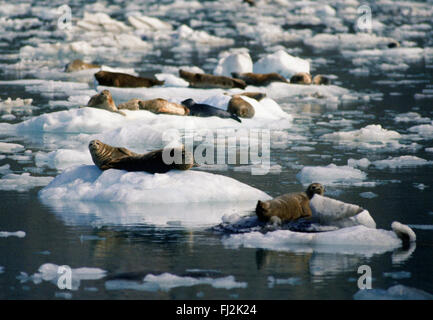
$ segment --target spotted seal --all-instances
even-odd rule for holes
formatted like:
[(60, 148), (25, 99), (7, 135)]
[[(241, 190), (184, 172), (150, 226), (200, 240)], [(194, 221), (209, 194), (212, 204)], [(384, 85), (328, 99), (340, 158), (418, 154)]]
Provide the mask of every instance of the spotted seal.
[(308, 73), (304, 72), (301, 72), (297, 73), (290, 78), (290, 83), (293, 84), (311, 84), (312, 82), (311, 75)]
[(236, 114), (238, 116), (242, 118), (253, 118), (255, 114), (255, 110), (253, 106), (248, 102), (241, 97), (241, 95), (234, 95), (229, 101), (227, 109), (228, 112), (232, 114)]
[(285, 194), (268, 201), (258, 201), (256, 208), (256, 214), (259, 220), (266, 222), (270, 220), (279, 220), (282, 222), (292, 221), (301, 218), (309, 218), (313, 215), (309, 205), (309, 201), (315, 194), (324, 195), (324, 187), (318, 183), (313, 183), (308, 186), (305, 192)]
[(222, 118), (230, 118), (235, 120), (239, 122), (242, 122), (236, 114), (233, 114), (227, 111), (205, 104), (201, 104), (197, 103), (192, 99), (187, 99), (183, 101), (180, 103), (190, 110), (190, 116), (207, 117), (216, 116)]
[(244, 80), (247, 85), (262, 86), (266, 86), (273, 82), (282, 82), (287, 83), (289, 82), (286, 78), (281, 75), (277, 73), (268, 73), (264, 74), (256, 73), (242, 73), (232, 72), (231, 74), (233, 78)]
[(76, 59), (66, 65), (64, 71), (70, 73), (70, 72), (74, 72), (84, 70), (98, 68), (102, 67), (99, 65), (87, 63), (79, 59)]
[(231, 88), (239, 88), (243, 89), (246, 87), (246, 83), (242, 80), (228, 77), (224, 76), (217, 76), (209, 74), (199, 73), (194, 73), (190, 72), (180, 69), (179, 72), (180, 77), (189, 82), (189, 85), (194, 88), (222, 88), (226, 89)]
[[(171, 170), (187, 170), (194, 166), (194, 162), (192, 153), (186, 152), (184, 148), (178, 148), (160, 149), (143, 154), (138, 154), (131, 151), (126, 148), (118, 147), (114, 147), (97, 140), (92, 140), (89, 144), (89, 150), (93, 161), (98, 168), (102, 170), (115, 169), (130, 171), (144, 171), (150, 173), (165, 173)], [(171, 163), (166, 163), (164, 160), (165, 154), (175, 160)]]
[(181, 104), (170, 102), (164, 99), (156, 98), (157, 99), (146, 100), (132, 99), (124, 103), (118, 105), (118, 109), (137, 110), (147, 110), (154, 113), (159, 114), (187, 115), (190, 113), (189, 109)]
[(88, 102), (87, 107), (90, 107), (102, 109), (113, 112), (118, 113), (124, 116), (126, 114), (121, 111), (119, 111), (115, 104), (111, 94), (109, 90), (103, 90), (103, 91), (91, 97), (89, 101)]
[(156, 79), (146, 78), (142, 77), (138, 77), (131, 75), (123, 73), (119, 73), (106, 71), (100, 71), (94, 74), (95, 79), (98, 81), (99, 85), (115, 87), (151, 87), (157, 85), (163, 85), (165, 81), (160, 81)]

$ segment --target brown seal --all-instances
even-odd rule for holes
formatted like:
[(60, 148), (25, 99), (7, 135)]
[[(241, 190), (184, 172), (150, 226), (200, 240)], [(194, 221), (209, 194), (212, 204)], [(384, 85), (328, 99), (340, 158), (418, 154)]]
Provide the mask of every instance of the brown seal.
[(239, 88), (243, 89), (246, 87), (246, 83), (242, 80), (228, 77), (224, 76), (217, 76), (209, 74), (195, 73), (190, 72), (180, 69), (179, 72), (180, 77), (189, 82), (190, 86), (194, 88), (226, 88), (224, 89), (233, 88)]
[(312, 82), (311, 75), (308, 73), (302, 72), (298, 72), (300, 73), (297, 73), (290, 78), (290, 83), (293, 84), (311, 84)]
[(160, 85), (164, 84), (164, 81), (160, 81), (156, 79), (146, 78), (142, 77), (138, 77), (123, 73), (119, 73), (104, 71), (100, 71), (94, 74), (96, 79), (100, 85), (116, 87), (151, 87), (155, 85)]
[(267, 222), (267, 221), (276, 219), (274, 217), (278, 218), (282, 222), (292, 221), (301, 218), (310, 218), (312, 215), (311, 209), (309, 205), (309, 200), (316, 194), (323, 195), (324, 191), (324, 187), (318, 183), (312, 183), (307, 188), (306, 192), (286, 194), (280, 196), (271, 200), (262, 202), (263, 201), (258, 201), (256, 208), (256, 214), (259, 220)]
[(250, 103), (246, 101), (239, 95), (234, 95), (230, 100), (228, 104), (227, 111), (232, 114), (235, 114), (240, 117), (245, 118), (253, 118), (255, 113), (255, 109), (254, 108)]
[(121, 111), (119, 111), (115, 104), (111, 94), (109, 90), (103, 90), (102, 92), (92, 96), (88, 102), (87, 107), (90, 107), (102, 109), (113, 112), (118, 113), (124, 116), (126, 114)]
[(77, 59), (69, 63), (65, 66), (65, 72), (73, 72), (83, 70), (91, 69), (95, 68), (99, 68), (101, 67), (100, 65), (90, 64), (83, 61), (79, 59)]
[(315, 75), (312, 81), (314, 85), (329, 85), (331, 82), (330, 78), (323, 75)]
[[(114, 147), (97, 140), (92, 140), (89, 144), (89, 150), (92, 157), (93, 161), (98, 168), (102, 170), (115, 169), (130, 171), (143, 171), (151, 173), (165, 173), (171, 170), (189, 170), (194, 164), (193, 155), (185, 150), (184, 148), (171, 148), (155, 150), (145, 154), (137, 154), (125, 148)], [(171, 163), (167, 163), (163, 160), (165, 155), (174, 159)]]
[(231, 77), (243, 80), (248, 85), (262, 86), (266, 86), (273, 82), (283, 82), (288, 83), (287, 79), (281, 75), (277, 73), (268, 73), (264, 74), (254, 73), (238, 73), (234, 72), (230, 74), (233, 76)]
[(165, 113), (163, 114), (184, 115), (188, 115), (190, 112), (188, 108), (180, 104), (174, 103), (160, 98), (156, 98), (158, 99), (144, 100), (136, 99), (132, 99), (124, 103), (118, 105), (118, 109), (137, 110), (147, 110), (154, 113), (158, 114)]

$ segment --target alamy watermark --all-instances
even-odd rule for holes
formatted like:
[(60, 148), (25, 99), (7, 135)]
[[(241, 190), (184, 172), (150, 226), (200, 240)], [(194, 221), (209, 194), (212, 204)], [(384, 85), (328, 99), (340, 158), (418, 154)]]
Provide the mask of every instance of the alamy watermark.
[(369, 6), (365, 4), (360, 6), (359, 6), (357, 10), (358, 16), (359, 16), (356, 23), (358, 30), (365, 32), (371, 33), (372, 31), (372, 12), (370, 6)]
[(268, 173), (270, 168), (270, 140), (271, 134), (269, 129), (246, 129), (188, 130), (184, 130), (182, 134), (178, 129), (171, 129), (163, 133), (163, 143), (169, 145), (164, 149), (163, 156), (163, 160), (165, 164), (183, 164), (186, 159), (182, 155), (182, 148), (176, 148), (170, 145), (173, 140), (180, 141), (185, 152), (193, 155), (194, 161), (197, 165), (220, 165), (224, 164), (235, 165), (251, 165), (251, 175), (264, 175)]
[(59, 276), (57, 280), (57, 285), (59, 289), (63, 290), (68, 289), (68, 290), (72, 290), (72, 270), (69, 266), (65, 265), (63, 265), (58, 267), (57, 273)]
[(357, 284), (359, 289), (362, 290), (368, 289), (372, 289), (372, 271), (370, 266), (366, 265), (361, 265), (360, 267), (359, 265), (357, 272), (362, 275), (358, 278)]

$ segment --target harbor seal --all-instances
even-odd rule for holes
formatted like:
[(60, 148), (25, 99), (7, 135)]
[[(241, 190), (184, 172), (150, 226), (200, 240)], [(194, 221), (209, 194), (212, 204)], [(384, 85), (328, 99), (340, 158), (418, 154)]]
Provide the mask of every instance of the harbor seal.
[(228, 111), (222, 110), (212, 106), (205, 104), (201, 104), (195, 103), (193, 99), (187, 99), (183, 101), (180, 103), (190, 110), (190, 116), (207, 117), (216, 116), (222, 118), (230, 118), (235, 120), (239, 122), (242, 122), (236, 114), (229, 113)]
[(79, 59), (77, 59), (67, 64), (64, 71), (70, 73), (70, 72), (74, 72), (84, 70), (96, 68), (100, 68), (102, 66), (98, 65), (87, 63)]
[(189, 82), (190, 86), (194, 88), (222, 88), (226, 89), (233, 88), (239, 88), (243, 89), (246, 87), (246, 83), (242, 80), (228, 77), (224, 76), (217, 76), (209, 74), (198, 73), (194, 73), (190, 72), (180, 69), (179, 72), (180, 77)]
[(245, 96), (257, 100), (255, 101), (260, 101), (264, 98), (266, 97), (266, 93), (258, 92), (243, 92), (241, 93), (233, 94), (225, 93), (223, 94), (228, 95), (233, 97), (238, 96)]
[(100, 85), (115, 87), (151, 87), (157, 85), (163, 85), (165, 81), (160, 81), (156, 79), (146, 78), (142, 77), (138, 77), (123, 73), (119, 73), (104, 71), (99, 71), (93, 75)]
[[(194, 162), (192, 153), (186, 152), (184, 148), (174, 148), (160, 149), (143, 154), (138, 154), (131, 151), (126, 148), (114, 147), (97, 140), (92, 140), (89, 144), (89, 150), (93, 161), (98, 168), (102, 170), (115, 169), (130, 171), (134, 172), (139, 171), (144, 171), (150, 173), (165, 173), (171, 170), (187, 170), (194, 166)], [(167, 163), (164, 161), (165, 151), (167, 156), (173, 157), (176, 160), (171, 163)]]
[(290, 78), (290, 83), (293, 84), (311, 84), (312, 82), (311, 75), (308, 73), (302, 72), (298, 72), (300, 73), (297, 73)]
[(305, 192), (285, 194), (271, 200), (263, 202), (259, 200), (256, 207), (256, 214), (259, 220), (265, 222), (276, 219), (274, 217), (278, 218), (282, 222), (286, 222), (295, 220), (301, 218), (309, 218), (313, 215), (309, 205), (309, 201), (315, 194), (324, 195), (324, 187), (318, 183), (313, 183), (308, 186)]
[(109, 90), (103, 90), (103, 91), (91, 97), (89, 101), (88, 102), (87, 107), (90, 107), (102, 109), (113, 112), (118, 113), (124, 116), (127, 115), (121, 111), (119, 111), (115, 104), (111, 94)]
[(232, 114), (236, 114), (238, 116), (242, 118), (253, 118), (255, 114), (255, 110), (253, 106), (248, 102), (243, 99), (240, 95), (235, 95), (229, 100), (227, 111)]
[(254, 73), (242, 73), (232, 72), (231, 74), (233, 78), (235, 78), (243, 80), (247, 85), (262, 86), (266, 86), (273, 82), (281, 82), (288, 83), (287, 79), (281, 75), (277, 73), (268, 73), (264, 74)]
[(331, 82), (330, 78), (323, 75), (315, 75), (312, 81), (314, 85), (329, 85)]
[(118, 108), (119, 110), (123, 109), (132, 110), (146, 110), (158, 114), (163, 114), (184, 115), (188, 115), (190, 112), (188, 108), (180, 104), (167, 101), (166, 99), (156, 98), (158, 99), (144, 100), (136, 99), (132, 99), (126, 102), (119, 105)]

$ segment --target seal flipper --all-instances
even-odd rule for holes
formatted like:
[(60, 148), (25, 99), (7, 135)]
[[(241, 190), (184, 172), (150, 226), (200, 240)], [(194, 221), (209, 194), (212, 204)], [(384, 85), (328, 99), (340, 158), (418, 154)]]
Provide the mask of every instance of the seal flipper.
[(416, 235), (412, 229), (408, 226), (396, 221), (394, 221), (391, 225), (391, 227), (394, 232), (398, 238), (402, 240), (404, 246), (408, 246), (411, 242), (415, 242), (416, 240)]
[(230, 115), (232, 115), (229, 117), (239, 122), (240, 123), (242, 123), (241, 119), (235, 114), (231, 113)]

